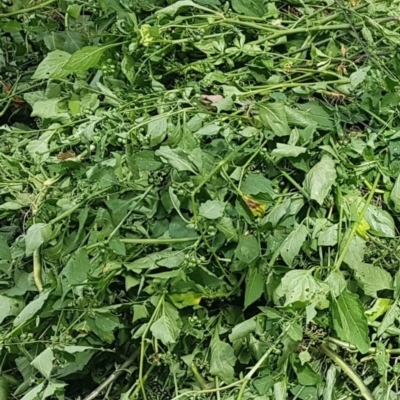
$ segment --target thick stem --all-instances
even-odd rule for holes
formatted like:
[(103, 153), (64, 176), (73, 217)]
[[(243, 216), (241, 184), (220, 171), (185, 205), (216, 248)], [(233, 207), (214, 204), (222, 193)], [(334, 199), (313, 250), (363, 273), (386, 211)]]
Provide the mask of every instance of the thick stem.
[(43, 289), (42, 272), (41, 258), (39, 248), (34, 251), (33, 256), (33, 277), (35, 285), (40, 293)]
[(140, 351), (138, 348), (128, 359), (101, 384), (87, 396), (83, 399), (86, 400), (92, 400), (99, 396), (109, 385), (119, 378), (122, 374), (126, 372), (125, 370), (133, 363), (138, 356)]
[(336, 365), (340, 367), (345, 374), (352, 380), (359, 390), (362, 396), (367, 400), (374, 400), (370, 391), (365, 385), (362, 380), (358, 375), (343, 359), (327, 346), (322, 343), (319, 348), (323, 354), (327, 355)]

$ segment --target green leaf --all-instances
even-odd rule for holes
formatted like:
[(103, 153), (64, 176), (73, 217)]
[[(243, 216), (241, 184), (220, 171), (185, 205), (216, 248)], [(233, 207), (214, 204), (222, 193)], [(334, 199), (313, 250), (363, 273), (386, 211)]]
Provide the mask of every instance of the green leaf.
[(335, 298), (339, 296), (345, 289), (347, 285), (346, 281), (342, 272), (338, 270), (332, 270), (329, 275), (325, 281), (328, 285), (330, 289), (331, 295)]
[(370, 203), (364, 216), (370, 227), (369, 232), (376, 235), (380, 237), (388, 238), (392, 238), (396, 236), (395, 230), (395, 226), (394, 221), (392, 217), (387, 211), (383, 210), (375, 205)]
[(204, 203), (201, 204), (199, 208), (199, 215), (200, 215), (205, 218), (212, 220), (214, 220), (222, 217), (224, 213), (225, 203), (221, 201), (217, 200), (209, 200)]
[(377, 291), (388, 289), (389, 290), (393, 289), (393, 281), (392, 277), (389, 272), (386, 271), (382, 268), (368, 264), (361, 263), (357, 264), (348, 265), (355, 271), (355, 276), (360, 285), (364, 291), (366, 295), (377, 298)]
[(46, 243), (50, 238), (52, 234), (52, 230), (50, 225), (43, 223), (37, 223), (29, 227), (25, 236), (25, 240), (26, 250), (25, 249), (26, 257), (30, 255), (44, 243)]
[(264, 103), (259, 105), (259, 114), (261, 121), (265, 127), (271, 130), (275, 135), (280, 136), (290, 136), (290, 130), (287, 119), (285, 109), (283, 103)]
[(399, 213), (400, 211), (400, 174), (397, 178), (390, 194), (390, 198), (394, 205), (394, 208), (397, 213)]
[(52, 350), (48, 347), (36, 357), (32, 360), (31, 365), (37, 369), (46, 379), (50, 379), (51, 374), (53, 367), (53, 363), (55, 359), (55, 357)]
[(362, 68), (361, 68), (357, 71), (352, 73), (350, 76), (350, 82), (353, 89), (354, 89), (365, 80), (366, 77), (368, 72), (371, 68), (369, 65), (368, 67)]
[(106, 48), (104, 47), (87, 46), (80, 49), (73, 54), (71, 56), (67, 62), (64, 66), (64, 69), (70, 71), (86, 71), (91, 68), (95, 67), (99, 62)]
[(35, 162), (42, 161), (46, 160), (49, 156), (49, 151), (48, 144), (47, 140), (40, 139), (38, 140), (31, 140), (29, 144), (28, 144), (26, 148), (30, 155)]
[(15, 316), (19, 314), (23, 308), (24, 304), (23, 300), (19, 299), (11, 298), (6, 296), (0, 295), (0, 324), (9, 316)]
[(303, 183), (303, 187), (310, 196), (310, 198), (317, 201), (321, 206), (323, 203), (325, 198), (328, 194), (332, 186), (336, 181), (336, 174), (335, 163), (331, 157), (325, 155), (307, 174), (305, 179)]
[(11, 250), (5, 238), (0, 235), (0, 260), (8, 261), (12, 261)]
[(228, 217), (222, 217), (222, 218), (217, 221), (216, 220), (215, 226), (220, 232), (224, 234), (227, 239), (230, 240), (236, 241), (238, 240), (238, 236), (236, 231), (233, 225), (232, 219)]
[(134, 64), (134, 60), (133, 57), (125, 53), (121, 63), (121, 67), (122, 71), (130, 83), (133, 84), (135, 76)]
[(200, 5), (190, 0), (180, 0), (168, 6), (158, 10), (154, 13), (157, 15), (168, 15), (173, 16), (183, 7), (192, 7), (206, 11), (212, 11), (207, 8)]
[(245, 298), (244, 307), (246, 308), (252, 304), (260, 298), (264, 291), (265, 286), (266, 282), (266, 275), (258, 268), (254, 267), (250, 267), (246, 277), (246, 283)]
[(254, 17), (262, 17), (265, 12), (264, 0), (231, 0), (232, 8), (238, 13)]
[(277, 148), (270, 153), (274, 156), (283, 157), (296, 157), (300, 155), (300, 154), (304, 154), (307, 150), (305, 147), (295, 146), (286, 144), (278, 143), (277, 144)]
[(364, 313), (364, 308), (357, 295), (346, 290), (345, 289), (333, 303), (332, 312), (333, 325), (337, 334), (340, 339), (356, 346), (361, 353), (364, 354), (368, 352), (370, 345), (370, 341), (368, 333), (368, 324), (367, 319)]
[(311, 274), (311, 271), (301, 270), (294, 270), (285, 274), (281, 282), (280, 293), (286, 296), (285, 306), (289, 305), (295, 302), (309, 303), (318, 291), (319, 291), (320, 287), (318, 283)]
[(37, 66), (36, 70), (31, 79), (37, 80), (58, 79), (63, 79), (67, 77), (70, 73), (70, 71), (63, 69), (63, 68), (68, 61), (71, 56), (70, 54), (64, 51), (58, 50), (48, 53), (47, 57)]
[(66, 276), (69, 285), (74, 285), (84, 283), (88, 277), (88, 273), (90, 269), (90, 264), (88, 256), (85, 248), (79, 248), (76, 252), (70, 259), (62, 271), (62, 275)]
[(51, 290), (45, 290), (40, 293), (38, 297), (29, 303), (16, 317), (13, 322), (14, 327), (18, 326), (24, 323), (29, 320), (36, 315), (36, 313), (40, 311), (51, 292)]
[(186, 171), (195, 172), (192, 165), (189, 161), (186, 155), (182, 150), (178, 149), (172, 149), (168, 146), (163, 146), (154, 153), (167, 163), (179, 171)]
[(231, 333), (229, 336), (229, 340), (232, 342), (236, 340), (239, 340), (246, 337), (251, 333), (255, 331), (257, 326), (257, 323), (255, 318), (251, 318), (240, 323), (233, 328)]
[(39, 394), (43, 391), (45, 383), (46, 382), (41, 382), (41, 383), (37, 385), (23, 396), (21, 399), (22, 400), (35, 400), (39, 399)]
[(222, 127), (216, 124), (210, 124), (204, 126), (197, 131), (196, 130), (195, 135), (202, 136), (213, 136), (217, 134), (218, 134)]
[(180, 333), (180, 329), (182, 324), (179, 315), (178, 311), (169, 303), (165, 303), (163, 306), (163, 310), (161, 316), (151, 325), (150, 329), (152, 333), (155, 338), (160, 340), (164, 345), (175, 343)]
[(210, 373), (214, 376), (218, 376), (221, 380), (227, 384), (230, 384), (234, 379), (234, 371), (233, 367), (236, 363), (236, 359), (233, 348), (229, 344), (225, 342), (221, 341), (217, 334), (212, 338), (211, 344)]
[(168, 127), (168, 120), (166, 117), (160, 118), (158, 115), (157, 117), (150, 120), (148, 124), (147, 131), (148, 134), (150, 138), (150, 147), (154, 147), (160, 144), (165, 138), (167, 133)]
[(271, 199), (275, 197), (275, 193), (271, 181), (259, 174), (250, 173), (244, 181), (241, 187), (242, 192), (249, 195), (256, 195), (261, 193), (264, 194), (268, 194)]
[(399, 300), (396, 300), (394, 303), (386, 313), (383, 319), (381, 324), (379, 326), (377, 331), (377, 335), (380, 336), (391, 326), (393, 325), (396, 320), (400, 317), (400, 311)]
[(255, 259), (259, 257), (260, 253), (260, 247), (259, 243), (255, 237), (251, 235), (244, 235), (240, 236), (238, 245), (235, 251), (235, 255), (239, 260), (248, 264), (255, 260)]
[(281, 246), (280, 251), (281, 256), (287, 265), (290, 267), (292, 266), (294, 258), (299, 254), (300, 250), (308, 235), (308, 229), (304, 225), (300, 225), (295, 229), (286, 237)]

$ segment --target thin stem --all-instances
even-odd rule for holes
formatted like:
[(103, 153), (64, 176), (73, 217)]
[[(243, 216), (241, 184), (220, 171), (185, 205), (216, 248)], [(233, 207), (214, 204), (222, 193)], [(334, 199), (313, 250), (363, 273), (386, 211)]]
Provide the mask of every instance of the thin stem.
[(87, 396), (83, 399), (86, 400), (92, 400), (99, 396), (107, 387), (108, 386), (120, 377), (126, 370), (135, 360), (138, 357), (140, 349), (136, 349), (134, 353), (117, 369), (102, 383), (94, 390)]
[(143, 398), (146, 399), (146, 395), (144, 386), (144, 382), (143, 373), (144, 368), (145, 346), (146, 348), (145, 343), (147, 334), (152, 324), (159, 312), (161, 307), (162, 307), (164, 300), (165, 294), (162, 294), (159, 299), (156, 307), (144, 331), (141, 339), (140, 356), (139, 369), (139, 373), (138, 382), (143, 394)]
[(356, 233), (360, 223), (363, 219), (366, 212), (371, 202), (380, 179), (380, 173), (378, 173), (364, 206), (361, 212), (358, 217), (358, 221), (355, 222), (353, 226), (347, 239), (343, 249), (336, 263), (335, 268), (336, 270), (340, 269), (342, 263), (348, 251), (351, 244), (352, 240)]
[(58, 0), (48, 0), (44, 2), (31, 7), (30, 7), (23, 9), (13, 11), (8, 13), (4, 13), (0, 14), (0, 18), (8, 17), (16, 15), (25, 14), (36, 10), (41, 9), (57, 1)]
[(345, 374), (352, 380), (359, 390), (362, 396), (367, 400), (374, 400), (373, 396), (362, 380), (358, 375), (343, 359), (327, 346), (322, 343), (319, 347), (320, 351), (328, 356), (336, 365), (340, 367)]

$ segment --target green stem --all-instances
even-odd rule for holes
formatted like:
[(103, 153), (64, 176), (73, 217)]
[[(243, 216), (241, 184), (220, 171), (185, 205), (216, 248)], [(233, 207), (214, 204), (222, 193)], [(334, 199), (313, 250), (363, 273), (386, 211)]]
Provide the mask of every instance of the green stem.
[(139, 371), (138, 384), (141, 389), (143, 394), (143, 398), (146, 399), (146, 395), (144, 385), (145, 380), (143, 375), (144, 365), (144, 360), (146, 348), (145, 344), (146, 340), (147, 333), (149, 332), (151, 326), (159, 312), (163, 304), (164, 300), (165, 294), (162, 294), (159, 299), (155, 309), (144, 331), (141, 339), (140, 356), (139, 367)]
[(16, 15), (24, 14), (40, 9), (57, 1), (58, 0), (48, 0), (44, 2), (28, 8), (17, 10), (7, 13), (0, 14), (0, 18), (8, 17)]
[(360, 223), (363, 219), (366, 212), (371, 202), (380, 179), (380, 174), (379, 172), (375, 180), (372, 188), (369, 194), (365, 204), (359, 216), (358, 215), (358, 220), (354, 224), (347, 239), (343, 249), (338, 260), (337, 261), (335, 266), (335, 270), (340, 269), (342, 263), (348, 251), (351, 244), (352, 240), (356, 233)]
[(40, 293), (43, 289), (42, 272), (41, 258), (39, 248), (34, 251), (33, 256), (33, 278), (35, 285)]
[(358, 375), (343, 359), (327, 346), (322, 343), (319, 347), (320, 351), (328, 356), (336, 365), (340, 367), (345, 374), (352, 380), (359, 390), (362, 396), (367, 400), (374, 400), (370, 391), (365, 385), (362, 380)]

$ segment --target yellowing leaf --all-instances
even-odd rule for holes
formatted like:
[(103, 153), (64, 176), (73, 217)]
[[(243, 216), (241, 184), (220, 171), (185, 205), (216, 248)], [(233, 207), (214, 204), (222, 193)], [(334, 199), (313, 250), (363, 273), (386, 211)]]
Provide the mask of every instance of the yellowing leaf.
[(372, 322), (374, 321), (381, 316), (386, 313), (386, 312), (390, 307), (393, 302), (391, 299), (379, 298), (378, 298), (374, 304), (370, 309), (365, 312), (369, 321)]
[(370, 225), (369, 224), (366, 220), (367, 219), (363, 218), (357, 227), (357, 234), (361, 237), (365, 239), (368, 239), (367, 231), (370, 229)]
[(266, 210), (266, 205), (258, 201), (251, 197), (246, 195), (242, 195), (242, 199), (243, 199), (250, 210), (255, 216), (259, 217), (263, 216)]
[(185, 293), (176, 293), (170, 294), (170, 297), (174, 304), (179, 307), (179, 305), (186, 307), (187, 306), (192, 306), (199, 305), (200, 302), (204, 295), (199, 293), (193, 292), (187, 292)]

